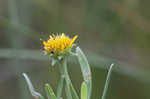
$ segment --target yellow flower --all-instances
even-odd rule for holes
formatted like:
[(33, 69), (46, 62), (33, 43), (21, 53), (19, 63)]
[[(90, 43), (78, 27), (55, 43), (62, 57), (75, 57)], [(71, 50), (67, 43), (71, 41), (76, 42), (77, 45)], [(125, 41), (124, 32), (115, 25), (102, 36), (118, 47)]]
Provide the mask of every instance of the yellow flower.
[(77, 35), (72, 38), (72, 39), (67, 36), (63, 33), (58, 35), (50, 35), (48, 40), (47, 41), (43, 41), (44, 49), (46, 52), (57, 55), (62, 53), (70, 49), (71, 47), (72, 49), (73, 44), (77, 38), (78, 36)]

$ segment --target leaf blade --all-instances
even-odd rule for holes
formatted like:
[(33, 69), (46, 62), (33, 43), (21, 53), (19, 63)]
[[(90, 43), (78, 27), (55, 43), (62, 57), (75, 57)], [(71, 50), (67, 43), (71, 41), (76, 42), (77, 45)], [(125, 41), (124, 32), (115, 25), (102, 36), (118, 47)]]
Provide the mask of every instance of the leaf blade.
[(87, 94), (87, 85), (84, 81), (81, 86), (81, 99), (87, 99), (88, 95)]
[(32, 96), (35, 97), (39, 97), (40, 99), (44, 99), (44, 98), (40, 93), (36, 92), (32, 84), (30, 79), (26, 73), (21, 74), (23, 75), (26, 81), (29, 88), (29, 90)]
[(45, 89), (47, 93), (48, 99), (57, 99), (53, 90), (49, 84), (45, 84)]
[(81, 47), (77, 47), (76, 50), (77, 57), (80, 64), (81, 69), (83, 77), (84, 80), (87, 85), (87, 87), (88, 93), (87, 91), (88, 95), (88, 99), (90, 99), (91, 94), (92, 90), (92, 80), (90, 79), (92, 79), (90, 67), (86, 57), (83, 52), (80, 48)]

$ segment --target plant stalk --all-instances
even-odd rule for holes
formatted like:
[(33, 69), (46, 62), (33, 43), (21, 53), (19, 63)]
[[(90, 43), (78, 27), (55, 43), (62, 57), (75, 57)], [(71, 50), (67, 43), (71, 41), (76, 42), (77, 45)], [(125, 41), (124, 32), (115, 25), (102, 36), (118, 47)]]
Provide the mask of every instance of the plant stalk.
[(61, 60), (60, 69), (61, 75), (63, 78), (63, 75), (65, 79), (65, 83), (63, 84), (65, 84), (65, 88), (67, 99), (72, 99), (72, 97), (70, 87), (71, 81), (68, 73), (67, 66), (67, 60), (65, 58)]
[(62, 94), (63, 87), (64, 83), (64, 76), (62, 74), (60, 80), (57, 91), (57, 99), (60, 99)]

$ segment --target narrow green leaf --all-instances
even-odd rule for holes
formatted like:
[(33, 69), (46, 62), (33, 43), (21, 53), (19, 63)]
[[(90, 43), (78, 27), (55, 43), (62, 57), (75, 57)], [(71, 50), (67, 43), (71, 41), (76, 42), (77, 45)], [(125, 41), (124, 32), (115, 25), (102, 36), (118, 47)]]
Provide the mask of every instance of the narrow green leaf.
[(45, 84), (45, 89), (47, 93), (48, 99), (57, 99), (54, 92), (53, 91), (53, 90), (49, 84)]
[(108, 87), (110, 80), (111, 75), (114, 64), (111, 64), (111, 65), (108, 72), (105, 84), (103, 92), (102, 97), (101, 99), (105, 99), (108, 88)]
[(81, 99), (88, 99), (87, 92), (87, 86), (85, 82), (83, 82), (81, 86)]
[(33, 86), (28, 76), (26, 75), (28, 74), (23, 73), (23, 75), (27, 83), (32, 96), (36, 98), (44, 99), (44, 97), (39, 93), (35, 91)]
[(78, 60), (80, 64), (81, 69), (83, 77), (84, 80), (87, 85), (87, 87), (88, 93), (87, 91), (88, 95), (88, 99), (90, 99), (91, 94), (92, 90), (92, 86), (91, 73), (90, 66), (89, 65), (86, 57), (82, 51), (79, 47), (76, 48), (76, 52), (78, 59)]

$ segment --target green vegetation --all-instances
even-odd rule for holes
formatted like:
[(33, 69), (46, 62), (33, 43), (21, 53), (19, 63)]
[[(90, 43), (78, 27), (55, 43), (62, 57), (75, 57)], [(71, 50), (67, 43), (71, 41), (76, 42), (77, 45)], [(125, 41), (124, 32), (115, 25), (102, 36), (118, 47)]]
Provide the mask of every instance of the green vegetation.
[[(60, 66), (57, 64), (53, 66), (48, 56), (43, 56), (41, 49), (42, 47), (39, 38), (43, 38), (45, 41), (49, 34), (65, 32), (70, 38), (78, 34), (79, 37), (76, 42), (77, 46), (80, 46), (86, 56), (91, 69), (92, 79), (92, 83), (88, 82), (89, 83), (84, 82), (85, 79), (83, 75), (81, 64), (78, 60), (77, 56), (73, 56), (67, 60), (67, 68), (69, 76), (71, 80), (70, 91), (72, 93), (72, 98), (76, 97), (81, 98), (81, 87), (83, 84), (83, 91), (86, 90), (85, 86), (93, 86), (88, 88), (92, 90), (91, 99), (101, 99), (105, 83), (107, 72), (111, 63), (115, 63), (108, 89), (106, 93), (106, 99), (150, 99), (149, 89), (150, 91), (150, 77), (149, 79), (150, 72), (149, 61), (150, 57), (149, 53), (150, 47), (150, 39), (149, 16), (150, 0), (75, 0), (76, 1), (70, 0), (0, 0), (0, 98), (5, 99), (31, 99), (33, 98), (24, 79), (21, 75), (24, 71), (29, 76), (34, 86), (34, 92), (41, 93), (42, 96), (46, 98), (48, 91), (45, 90), (45, 84), (49, 84), (50, 87), (46, 89), (52, 88), (57, 98), (66, 96), (64, 87), (66, 80), (60, 73)], [(85, 91), (82, 93), (86, 94)]]

